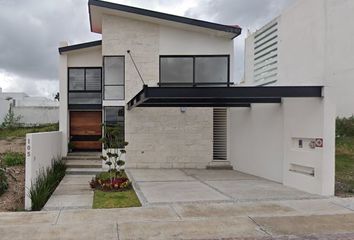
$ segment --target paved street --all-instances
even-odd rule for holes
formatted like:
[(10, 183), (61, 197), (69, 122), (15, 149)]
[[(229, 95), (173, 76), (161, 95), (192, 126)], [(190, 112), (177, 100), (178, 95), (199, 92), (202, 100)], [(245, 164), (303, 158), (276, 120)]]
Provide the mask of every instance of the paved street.
[[(334, 199), (289, 200), (277, 201), (265, 201), (230, 203), (199, 203), (162, 205), (150, 207), (119, 209), (108, 209), (102, 210), (86, 209), (30, 212), (0, 213), (0, 235), (2, 240), (31, 239), (41, 239), (45, 240), (58, 239), (62, 240), (75, 239), (117, 239), (121, 240), (130, 239), (222, 239), (334, 239), (354, 239), (354, 199)], [(289, 238), (284, 236), (294, 236)]]

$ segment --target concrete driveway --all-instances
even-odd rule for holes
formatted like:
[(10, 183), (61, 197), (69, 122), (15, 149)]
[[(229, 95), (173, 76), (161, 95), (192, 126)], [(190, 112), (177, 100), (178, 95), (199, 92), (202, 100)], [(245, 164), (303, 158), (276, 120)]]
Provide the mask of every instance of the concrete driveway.
[(320, 196), (309, 194), (292, 188), (286, 187), (281, 184), (236, 171), (228, 170), (208, 170), (186, 169), (128, 169), (127, 173), (132, 181), (139, 198), (143, 205), (155, 205), (162, 204), (206, 202), (242, 202), (253, 201), (276, 200), (288, 200), (311, 199), (321, 198)]

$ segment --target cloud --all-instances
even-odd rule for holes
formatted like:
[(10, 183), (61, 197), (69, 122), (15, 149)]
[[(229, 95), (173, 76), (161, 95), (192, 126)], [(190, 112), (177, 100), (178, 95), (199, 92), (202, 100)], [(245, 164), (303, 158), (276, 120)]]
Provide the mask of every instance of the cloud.
[(244, 68), (244, 41), (247, 36), (248, 29), (253, 32), (258, 29), (279, 15), (283, 9), (295, 2), (295, 0), (206, 0), (201, 4), (186, 11), (185, 15), (189, 17), (212, 21), (224, 24), (233, 25), (237, 24), (243, 28), (243, 33), (239, 37), (235, 39), (235, 60), (236, 64), (235, 69), (234, 81), (238, 82), (242, 80)]
[(89, 31), (87, 7), (85, 7), (86, 1), (82, 0), (71, 1), (71, 0), (52, 1), (32, 0), (30, 1), (16, 0), (10, 1), (0, 1), (0, 27), (1, 31), (0, 40), (0, 68), (8, 72), (24, 78), (31, 78), (40, 80), (57, 79), (57, 69), (58, 55), (57, 51), (58, 43), (64, 39), (70, 39), (74, 42), (89, 40), (99, 37)]
[[(90, 33), (87, 0), (0, 0), (0, 73), (0, 86), (6, 91), (25, 91), (33, 95), (50, 95), (54, 91), (58, 91), (57, 83), (58, 54), (57, 50), (59, 41), (69, 40), (71, 44), (101, 39), (101, 35)], [(254, 29), (264, 24), (271, 19), (293, 0), (149, 0), (111, 0), (114, 2), (180, 15), (198, 18), (228, 24), (239, 24), (245, 29), (249, 28)], [(237, 62), (237, 76), (241, 76), (243, 70), (242, 49), (242, 38), (236, 40)], [(42, 89), (35, 86), (43, 86)]]

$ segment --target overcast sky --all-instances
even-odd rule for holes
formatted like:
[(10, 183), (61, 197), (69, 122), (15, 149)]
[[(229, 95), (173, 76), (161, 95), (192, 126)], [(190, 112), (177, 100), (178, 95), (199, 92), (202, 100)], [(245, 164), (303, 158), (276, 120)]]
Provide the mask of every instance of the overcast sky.
[[(52, 97), (59, 87), (57, 76), (58, 54), (57, 48), (59, 42), (65, 40), (72, 44), (100, 39), (101, 35), (90, 32), (87, 4), (88, 0), (0, 0), (0, 87), (5, 91), (23, 91), (31, 95)], [(244, 40), (248, 29), (254, 31), (268, 22), (281, 13), (283, 9), (295, 2), (297, 0), (109, 0), (114, 2), (163, 12), (231, 25), (239, 24), (243, 29), (243, 35), (235, 39), (236, 53), (236, 73), (235, 82), (239, 81), (243, 74), (243, 50)]]

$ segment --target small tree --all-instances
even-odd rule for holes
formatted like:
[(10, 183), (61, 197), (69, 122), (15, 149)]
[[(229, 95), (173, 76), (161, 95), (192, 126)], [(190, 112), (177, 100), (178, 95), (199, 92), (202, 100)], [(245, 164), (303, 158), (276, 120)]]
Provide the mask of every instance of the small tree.
[(60, 101), (60, 96), (59, 92), (57, 92), (54, 97), (54, 100)]
[(105, 162), (109, 167), (109, 171), (110, 173), (114, 172), (116, 176), (122, 173), (122, 169), (126, 162), (121, 159), (126, 152), (124, 148), (129, 143), (124, 141), (124, 134), (121, 125), (117, 124), (103, 124), (104, 136), (101, 140), (103, 144), (107, 156), (101, 156), (101, 159), (105, 161)]
[(1, 128), (9, 128), (7, 129), (19, 127), (21, 126), (20, 120), (22, 119), (22, 115), (16, 116), (13, 110), (13, 104), (11, 103), (9, 107), (8, 113), (7, 114), (4, 119), (3, 123), (1, 124)]

